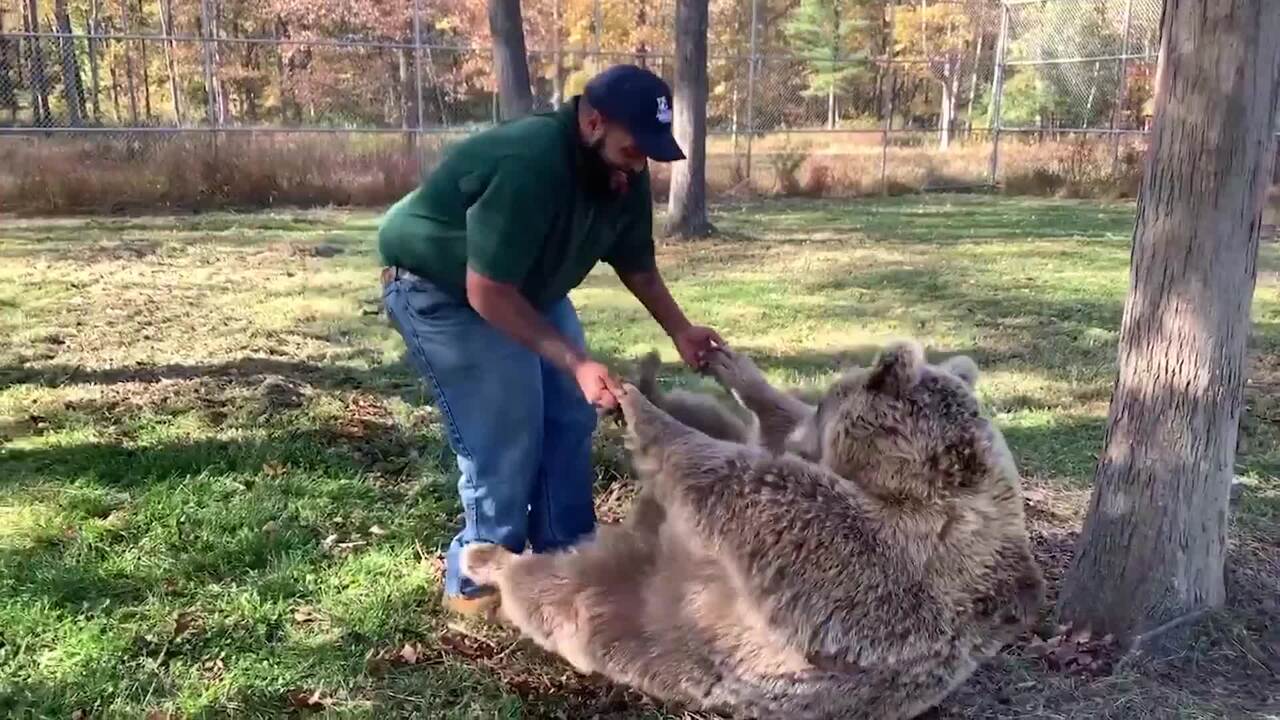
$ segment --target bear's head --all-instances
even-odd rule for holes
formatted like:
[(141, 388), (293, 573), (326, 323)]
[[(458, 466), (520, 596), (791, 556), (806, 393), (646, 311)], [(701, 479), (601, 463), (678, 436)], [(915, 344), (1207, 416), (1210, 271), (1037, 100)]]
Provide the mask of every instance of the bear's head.
[(961, 355), (937, 364), (927, 363), (921, 346), (912, 340), (890, 344), (869, 367), (846, 371), (823, 397), (812, 414), (801, 422), (788, 438), (788, 450), (824, 466), (886, 501), (929, 501), (985, 492), (1007, 467), (1007, 450), (993, 425), (981, 415), (974, 388), (979, 372), (972, 359)]

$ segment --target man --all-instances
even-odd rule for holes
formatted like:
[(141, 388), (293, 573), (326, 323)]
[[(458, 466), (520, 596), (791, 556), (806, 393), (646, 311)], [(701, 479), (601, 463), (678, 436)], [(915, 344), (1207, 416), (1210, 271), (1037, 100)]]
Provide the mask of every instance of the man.
[(518, 554), (529, 544), (536, 553), (567, 546), (594, 530), (591, 447), (598, 407), (615, 408), (619, 385), (606, 366), (590, 357), (575, 310), (567, 296), (600, 260), (610, 263), (624, 284), (669, 335), (687, 365), (701, 367), (704, 353), (721, 340), (713, 330), (691, 324), (669, 293), (655, 265), (648, 160), (671, 162), (685, 158), (671, 133), (671, 93), (665, 82), (645, 69), (623, 65), (605, 70), (557, 112), (530, 116), (486, 130), (458, 143), (420, 186), (390, 208), (379, 229), (385, 308), (407, 345), (414, 366), (431, 386), (461, 472), (458, 487), (466, 520), (446, 555), (445, 604), (461, 613), (488, 612), (497, 598), (461, 575), (459, 563), (462, 545), (479, 540), (499, 543)]

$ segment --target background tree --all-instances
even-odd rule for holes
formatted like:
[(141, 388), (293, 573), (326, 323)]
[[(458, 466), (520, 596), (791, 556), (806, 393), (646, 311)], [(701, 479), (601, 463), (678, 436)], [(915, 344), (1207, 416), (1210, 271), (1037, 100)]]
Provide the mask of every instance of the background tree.
[(533, 104), (528, 65), (519, 0), (489, 0), (488, 15), (493, 47), (495, 73), (497, 80), (501, 119), (506, 120), (517, 118), (531, 112)]
[(784, 23), (785, 36), (790, 49), (803, 57), (808, 68), (808, 93), (825, 96), (827, 103), (827, 128), (836, 128), (839, 114), (837, 96), (847, 85), (870, 83), (871, 70), (865, 63), (870, 42), (869, 33), (874, 27), (868, 15), (869, 3), (864, 0), (801, 0), (798, 6), (790, 12)]
[(673, 166), (669, 196), (669, 211), (666, 229), (667, 234), (682, 237), (699, 237), (715, 231), (707, 217), (705, 168), (706, 162), (706, 107), (708, 91), (707, 60), (708, 0), (678, 0), (676, 15), (676, 62), (673, 92), (675, 136), (688, 159)]
[(1224, 566), (1230, 481), (1233, 471), (1263, 204), (1270, 166), (1280, 67), (1280, 5), (1271, 0), (1166, 0), (1155, 120), (1150, 153), (1139, 200), (1132, 257), (1131, 286), (1121, 329), (1118, 378), (1088, 516), (1057, 607), (1062, 620), (1081, 628), (1128, 637), (1224, 601)]
[(932, 2), (928, 0), (920, 0), (897, 7), (894, 25), (895, 55), (916, 61), (902, 66), (899, 70), (933, 85), (938, 91), (937, 106), (940, 149), (949, 148), (963, 94), (972, 90), (977, 83), (970, 82), (966, 89), (966, 80), (972, 80), (973, 65), (977, 60), (975, 48), (989, 24), (986, 19), (987, 6), (978, 2)]

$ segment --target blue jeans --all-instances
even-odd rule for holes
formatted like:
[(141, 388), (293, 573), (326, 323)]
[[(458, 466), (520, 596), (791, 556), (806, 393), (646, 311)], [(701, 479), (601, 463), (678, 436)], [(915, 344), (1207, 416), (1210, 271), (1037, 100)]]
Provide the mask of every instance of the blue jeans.
[[(591, 439), (597, 423), (595, 410), (585, 399), (573, 378), (486, 322), (468, 305), (456, 300), (425, 279), (398, 270), (384, 289), (384, 306), (405, 341), (415, 369), (431, 387), (460, 470), (458, 489), (465, 516), (465, 526), (452, 540), (446, 556), (445, 592), (449, 595), (477, 596), (483, 592), (459, 571), (460, 552), (464, 544), (479, 541), (501, 544), (514, 553), (524, 552), (527, 542), (536, 553), (566, 547), (594, 530), (595, 520), (592, 493)], [(572, 303), (565, 297), (543, 312), (547, 320), (572, 343), (585, 348), (583, 331)]]

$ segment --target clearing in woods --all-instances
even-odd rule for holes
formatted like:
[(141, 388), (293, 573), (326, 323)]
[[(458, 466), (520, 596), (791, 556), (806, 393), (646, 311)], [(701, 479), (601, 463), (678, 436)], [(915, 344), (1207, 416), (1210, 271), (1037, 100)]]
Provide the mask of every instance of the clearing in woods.
[[(271, 716), (320, 709), (345, 717), (664, 717), (663, 709), (589, 678), (496, 630), (453, 623), (438, 610), (438, 557), (457, 516), (452, 462), (426, 395), (402, 362), (402, 344), (379, 313), (373, 213), (318, 212), (53, 220), (6, 218), (0, 228), (0, 715), (11, 717)], [(820, 385), (844, 362), (866, 362), (875, 345), (900, 334), (919, 337), (935, 352), (969, 352), (982, 367), (981, 396), (1006, 432), (1024, 473), (1037, 550), (1052, 583), (1066, 562), (1103, 432), (1129, 259), (1132, 204), (945, 196), (853, 201), (779, 201), (717, 206), (713, 220), (728, 234), (714, 241), (662, 247), (660, 263), (692, 317), (717, 328), (781, 384)], [(1195, 630), (1189, 649), (1108, 669), (1108, 651), (1094, 641), (1057, 647), (1028, 640), (1009, 649), (936, 712), (935, 717), (1086, 718), (1261, 717), (1277, 708), (1280, 633), (1274, 626), (1280, 592), (1280, 298), (1276, 247), (1265, 243), (1255, 308), (1252, 374), (1238, 472), (1246, 481), (1234, 510), (1229, 607)], [(576, 295), (595, 352), (620, 367), (654, 346), (664, 354), (666, 381), (696, 382), (640, 307), (603, 268)], [(625, 456), (609, 428), (598, 443), (601, 516), (616, 517), (628, 498)]]

